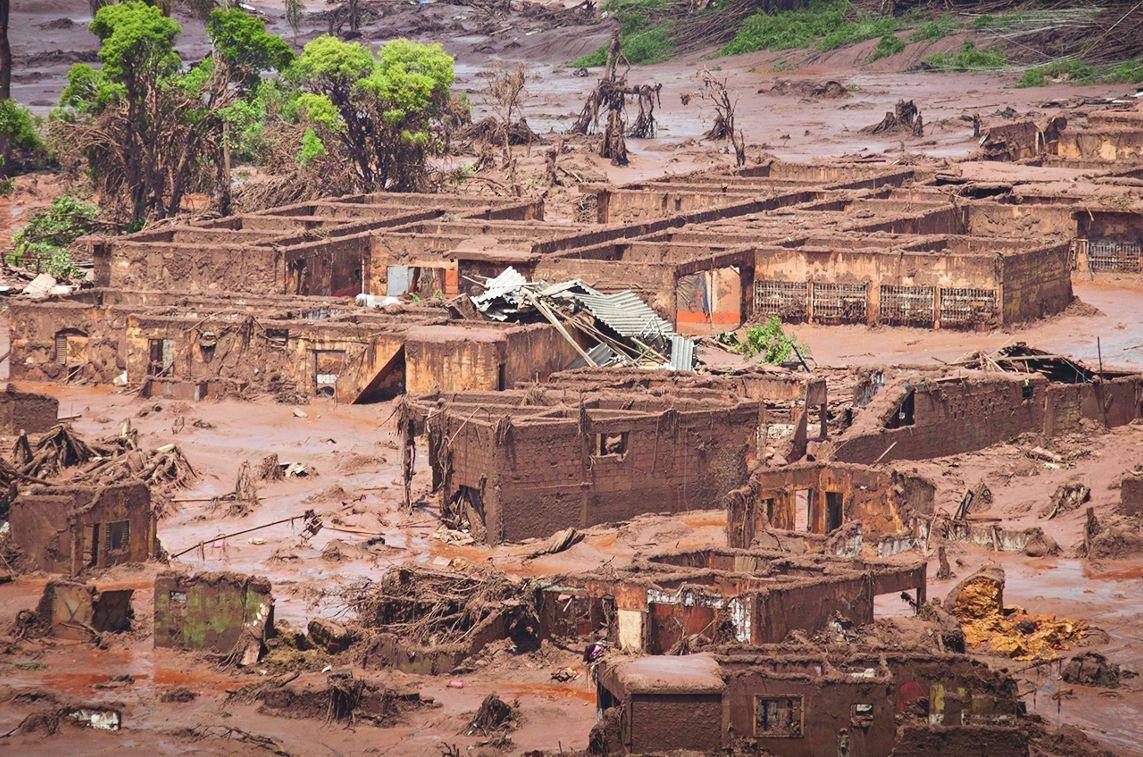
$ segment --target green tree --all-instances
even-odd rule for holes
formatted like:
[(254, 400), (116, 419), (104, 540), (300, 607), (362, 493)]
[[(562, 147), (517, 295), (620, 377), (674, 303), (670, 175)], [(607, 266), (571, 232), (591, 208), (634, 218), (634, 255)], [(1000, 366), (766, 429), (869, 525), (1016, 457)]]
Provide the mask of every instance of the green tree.
[[(400, 38), (384, 44), (375, 55), (361, 44), (344, 42), (325, 34), (307, 44), (297, 61), (296, 72), (307, 91), (298, 100), (306, 124), (329, 151), (337, 150), (354, 165), (356, 177), (363, 189), (407, 191), (423, 187), (428, 157), (443, 151), (442, 124), (446, 114), (454, 75), (453, 60), (438, 44), (421, 44)], [(312, 152), (316, 146), (311, 142), (307, 149)]]
[(113, 211), (122, 208), (120, 219), (135, 224), (150, 216), (164, 217), (178, 212), (188, 191), (214, 192), (228, 176), (219, 166), (227, 164), (225, 126), (234, 106), (254, 96), (261, 71), (289, 65), (293, 55), (284, 41), (265, 32), (263, 22), (237, 10), (214, 10), (206, 27), (215, 54), (188, 69), (175, 50), (175, 41), (182, 28), (159, 9), (144, 2), (125, 2), (99, 8), (89, 28), (101, 41), (101, 71), (82, 65), (73, 66), (53, 119), (52, 135), (60, 154), (89, 173), (105, 206)]

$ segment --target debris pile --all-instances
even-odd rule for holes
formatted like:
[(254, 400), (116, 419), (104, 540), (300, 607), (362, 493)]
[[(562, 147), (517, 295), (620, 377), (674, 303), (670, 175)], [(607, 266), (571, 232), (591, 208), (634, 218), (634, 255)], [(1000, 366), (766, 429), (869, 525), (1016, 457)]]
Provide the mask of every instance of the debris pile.
[(912, 100), (900, 100), (895, 104), (893, 112), (887, 112), (884, 117), (879, 123), (866, 127), (861, 131), (871, 134), (902, 132), (910, 133), (915, 136), (923, 136), (923, 120), (919, 110)]
[[(644, 302), (629, 290), (604, 295), (577, 279), (558, 283), (530, 282), (513, 268), (509, 267), (499, 275), (484, 281), (484, 292), (470, 298), (476, 310), (488, 318), (499, 321), (548, 321), (571, 344), (580, 356), (580, 364), (591, 367), (610, 365), (652, 366), (680, 370), (694, 370), (694, 341), (677, 335), (669, 323), (660, 317)], [(586, 349), (582, 343), (595, 345)]]
[(45, 478), (58, 475), (65, 469), (86, 463), (98, 454), (67, 424), (57, 424), (40, 437), (33, 446), (26, 435), (22, 433), (16, 442), (13, 454), (15, 464), (20, 473), (39, 478)]
[(399, 566), (390, 569), (374, 586), (368, 583), (349, 588), (343, 595), (348, 605), (361, 619), (367, 630), (376, 634), (397, 636), (401, 644), (428, 647), (466, 644), (478, 638), (489, 642), (493, 627), (503, 628), (521, 652), (538, 647), (538, 621), (533, 604), (523, 598), (530, 595), (527, 585), (498, 572), (475, 571), (468, 573), (435, 570), (410, 566)]
[(470, 721), (464, 733), (469, 736), (479, 735), (491, 739), (490, 743), (499, 746), (507, 746), (510, 742), (507, 737), (507, 733), (516, 728), (519, 722), (519, 707), (518, 702), (506, 703), (493, 692), (483, 700), (480, 707)]
[(1047, 657), (1067, 649), (1083, 639), (1090, 632), (1086, 622), (1069, 620), (1048, 614), (1028, 614), (1019, 606), (1003, 604), (1004, 571), (997, 567), (986, 566), (962, 581), (949, 593), (944, 602), (945, 608), (958, 618), (969, 646), (1017, 659), (1029, 660)]
[(1121, 675), (1120, 666), (1107, 660), (1105, 656), (1096, 652), (1089, 652), (1082, 653), (1071, 658), (1061, 671), (1061, 677), (1065, 682), (1090, 686), (1100, 686), (1110, 688), (1119, 687)]

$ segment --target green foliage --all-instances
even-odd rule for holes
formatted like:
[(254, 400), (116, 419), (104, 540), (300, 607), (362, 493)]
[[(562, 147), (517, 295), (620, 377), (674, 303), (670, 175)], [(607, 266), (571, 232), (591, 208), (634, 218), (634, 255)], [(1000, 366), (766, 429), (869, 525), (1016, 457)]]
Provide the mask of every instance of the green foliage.
[[(15, 186), (14, 181), (10, 178), (0, 178), (0, 196), (6, 197), (12, 194)], [(0, 168), (2, 168), (1, 164)]]
[(228, 10), (215, 10), (210, 13), (206, 29), (215, 50), (220, 57), (243, 73), (250, 88), (256, 87), (259, 73), (264, 70), (280, 70), (288, 66), (293, 60), (293, 53), (288, 43), (278, 36), (266, 32), (263, 20), (236, 8)]
[(375, 56), (368, 48), (324, 35), (308, 43), (296, 62), (296, 73), (307, 92), (298, 98), (299, 111), (327, 150), (336, 141), (355, 166), (362, 184), (369, 189), (410, 189), (422, 182), (428, 155), (439, 151), (442, 142), (436, 136), (450, 103), (454, 72), (453, 59), (437, 44), (422, 44), (399, 38), (382, 45)]
[(910, 41), (924, 41), (935, 42), (955, 32), (959, 25), (956, 19), (949, 13), (944, 13), (935, 19), (929, 20), (913, 32), (910, 36)]
[(132, 88), (142, 77), (175, 73), (180, 65), (180, 59), (174, 51), (174, 39), (182, 31), (179, 24), (162, 13), (160, 9), (144, 2), (124, 2), (99, 8), (89, 26), (90, 31), (101, 39), (100, 58), (104, 77)]
[(1112, 66), (1101, 72), (1099, 76), (1099, 81), (1111, 83), (1143, 83), (1143, 58), (1136, 58)]
[(98, 212), (97, 207), (69, 195), (63, 195), (54, 199), (49, 209), (33, 214), (26, 225), (14, 238), (17, 245), (43, 243), (60, 248), (65, 247), (81, 236), (94, 230)]
[(783, 330), (781, 320), (776, 316), (772, 316), (763, 324), (756, 324), (745, 329), (742, 338), (736, 341), (735, 350), (749, 359), (757, 355), (762, 355), (761, 362), (778, 365), (796, 358), (795, 347), (805, 356), (809, 354), (808, 347), (797, 342), (796, 338), (792, 333), (788, 334)]
[(1094, 80), (1096, 73), (1095, 67), (1090, 64), (1080, 60), (1069, 60), (1065, 61), (1057, 61), (1041, 66), (1030, 69), (1023, 74), (1016, 84), (1017, 88), (1046, 86), (1052, 81), (1064, 80), (1084, 84), (1090, 83)]
[[(672, 57), (674, 46), (672, 34), (675, 25), (671, 22), (657, 22), (657, 17), (662, 15), (669, 4), (665, 0), (608, 0), (601, 5), (601, 10), (610, 13), (619, 23), (622, 53), (631, 64), (650, 64), (664, 61)], [(575, 67), (600, 67), (606, 64), (607, 51), (610, 45), (606, 43), (595, 51), (572, 61), (568, 65)]]
[(763, 50), (784, 50), (808, 46), (813, 40), (830, 34), (845, 23), (850, 4), (847, 0), (811, 0), (806, 8), (770, 13), (759, 11), (746, 18), (733, 40), (724, 47), (723, 54), (733, 55)]
[(805, 8), (773, 12), (759, 11), (745, 19), (734, 39), (723, 48), (722, 54), (733, 55), (762, 50), (782, 50), (807, 47), (816, 41), (816, 45), (822, 52), (853, 44), (869, 39), (891, 35), (900, 29), (900, 22), (893, 17), (857, 12), (849, 0), (811, 0)]
[(622, 38), (653, 25), (655, 16), (661, 13), (667, 6), (666, 0), (607, 0), (600, 7), (602, 11), (610, 13), (618, 22)]
[(44, 144), (39, 134), (37, 120), (26, 108), (9, 98), (0, 101), (0, 149), (0, 177), (10, 174), (14, 175), (24, 169), (32, 168), (42, 161), (46, 154)]
[(303, 134), (299, 150), (296, 157), (296, 160), (299, 166), (304, 167), (316, 160), (327, 155), (328, 152), (323, 142), (317, 135), (312, 128), (307, 128)]
[(898, 54), (903, 51), (905, 47), (905, 43), (895, 35), (886, 35), (881, 37), (876, 46), (868, 58), (868, 62), (872, 62), (886, 57), (890, 57)]
[(971, 23), (972, 28), (977, 29), (988, 29), (992, 30), (1001, 29), (1019, 24), (1031, 19), (1031, 15), (1024, 12), (1008, 12), (997, 14), (984, 14), (974, 17)]
[(1000, 68), (1006, 64), (1006, 59), (1003, 53), (998, 51), (988, 51), (977, 49), (971, 40), (965, 40), (961, 50), (954, 55), (948, 52), (942, 52), (924, 58), (923, 63), (930, 69), (941, 71), (962, 71), (983, 70)]
[(56, 198), (48, 209), (32, 215), (27, 224), (14, 238), (14, 250), (5, 258), (10, 265), (21, 265), (34, 259), (47, 262), (46, 271), (59, 280), (75, 278), (79, 272), (66, 248), (78, 238), (95, 230), (98, 208), (67, 194)]
[(1143, 81), (1143, 59), (1129, 60), (1111, 66), (1097, 67), (1084, 61), (1072, 59), (1057, 61), (1026, 71), (1016, 83), (1016, 87), (1038, 87), (1062, 81), (1078, 84), (1089, 84), (1097, 82), (1114, 83), (1138, 83)]
[(879, 16), (862, 13), (856, 20), (843, 23), (821, 39), (819, 46), (822, 51), (826, 51), (858, 43), (873, 38), (890, 36), (900, 28), (900, 23), (894, 18), (890, 16)]
[(51, 118), (70, 120), (102, 111), (105, 107), (123, 97), (125, 91), (122, 85), (111, 81), (100, 71), (84, 64), (73, 64), (69, 70), (67, 76), (67, 84), (62, 91), (58, 107), (52, 114)]

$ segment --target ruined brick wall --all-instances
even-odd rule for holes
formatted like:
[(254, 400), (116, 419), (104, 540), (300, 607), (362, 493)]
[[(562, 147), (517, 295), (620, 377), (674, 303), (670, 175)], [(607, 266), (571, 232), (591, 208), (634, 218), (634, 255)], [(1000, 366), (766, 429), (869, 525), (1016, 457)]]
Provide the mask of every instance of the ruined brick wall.
[(1054, 240), (1064, 239), (1069, 241), (1076, 236), (1077, 229), (1076, 212), (1073, 208), (1057, 205), (1033, 204), (981, 203), (969, 205), (965, 208), (968, 219), (968, 233), (982, 236), (1032, 238)]
[(138, 290), (223, 291), (265, 294), (283, 291), (285, 273), (281, 255), (275, 248), (249, 245), (221, 245), (203, 246), (190, 243), (148, 243), (112, 242), (96, 248), (96, 254), (105, 256), (105, 260), (96, 259), (96, 286)]
[(362, 285), (368, 272), (368, 260), (371, 244), (369, 234), (355, 234), (282, 248), (285, 271), (284, 276), (280, 276), (280, 288), (266, 291), (281, 291), (293, 294), (317, 296), (353, 296), (365, 290)]
[[(228, 319), (198, 319), (132, 315), (127, 318), (123, 359), (130, 385), (139, 385), (154, 371), (173, 379), (189, 381), (214, 380), (231, 381), (265, 391), (288, 391), (310, 396), (318, 390), (317, 374), (359, 358), (363, 350), (372, 349), (375, 354), (389, 355), (400, 346), (401, 333), (384, 334), (359, 324), (319, 320), (259, 321), (256, 326), (242, 320)], [(152, 342), (170, 341), (173, 360), (165, 371), (152, 365)]]
[(658, 753), (667, 750), (689, 750), (702, 753), (717, 751), (721, 743), (722, 697), (718, 694), (697, 694), (693, 693), (675, 694), (638, 693), (632, 695), (626, 704), (629, 727), (626, 743), (632, 753)]
[[(794, 757), (834, 757), (838, 754), (843, 730), (848, 734), (849, 755), (886, 755), (892, 752), (894, 742), (896, 706), (892, 684), (884, 681), (851, 681), (780, 676), (761, 671), (741, 670), (727, 675), (727, 689), (724, 695), (724, 732), (729, 725), (735, 737), (748, 739), (770, 754)], [(756, 702), (760, 699), (794, 700), (801, 706), (800, 736), (767, 736), (757, 723)], [(855, 705), (872, 704), (872, 713), (864, 721), (866, 727), (854, 727), (851, 721)]]
[(918, 724), (902, 725), (892, 754), (901, 757), (930, 757), (943, 754), (954, 755), (978, 754), (993, 757), (1025, 757), (1029, 754), (1027, 729), (1016, 726), (961, 725), (939, 726), (926, 726)]
[(840, 578), (822, 578), (794, 585), (769, 588), (758, 594), (751, 631), (753, 644), (774, 643), (784, 640), (791, 631), (798, 630), (811, 634), (826, 626), (835, 615), (840, 615), (859, 625), (872, 623), (874, 614), (872, 583), (866, 575)]
[(0, 395), (0, 435), (16, 435), (24, 431), (31, 433), (39, 433), (47, 430), (57, 422), (59, 401), (55, 398), (45, 395), (21, 391), (9, 386)]
[[(671, 410), (651, 418), (591, 420), (583, 430), (565, 419), (546, 423), (523, 421), (506, 425), (490, 442), (486, 433), (470, 437), (464, 431), (453, 444), (453, 466), (465, 465), (463, 477), (471, 487), (484, 478), (487, 495), (485, 506), (489, 517), (487, 541), (493, 543), (545, 536), (568, 526), (583, 527), (626, 519), (646, 512), (671, 512), (724, 506), (729, 492), (743, 484), (753, 452), (759, 409), (753, 404), (722, 411), (679, 413)], [(626, 434), (626, 453), (602, 455), (593, 454), (598, 434)], [(450, 496), (462, 479), (456, 476), (453, 488), (444, 494)], [(484, 450), (470, 448), (488, 444)]]
[[(1038, 432), (1042, 429), (1047, 380), (1037, 377), (1029, 378), (1031, 397), (1024, 399), (1023, 380), (1009, 376), (992, 379), (960, 378), (938, 382), (925, 382), (883, 390), (866, 409), (855, 424), (838, 438), (832, 456), (833, 460), (866, 464), (904, 459), (926, 459), (975, 450), (1030, 432)], [(910, 388), (914, 393), (914, 419), (912, 425), (886, 429), (885, 423), (905, 398)]]
[(12, 503), (10, 518), (12, 538), (22, 554), (22, 564), (25, 569), (74, 575), (91, 568), (103, 568), (127, 562), (144, 562), (158, 554), (157, 528), (149, 490), (142, 482), (101, 487), (45, 487), (22, 493)]
[(504, 366), (505, 385), (499, 388), (510, 388), (521, 382), (542, 381), (555, 372), (565, 369), (579, 357), (578, 353), (556, 329), (548, 324), (529, 324), (510, 329), (505, 332)]
[(270, 582), (265, 578), (227, 573), (203, 573), (193, 576), (168, 571), (160, 573), (155, 577), (154, 598), (154, 644), (156, 648), (171, 648), (208, 651), (223, 654), (233, 651), (242, 636), (245, 624), (272, 626), (273, 606)]
[(1045, 398), (1043, 433), (1050, 435), (1062, 434), (1081, 430), (1081, 420), (1094, 420), (1108, 427), (1124, 425), (1143, 415), (1143, 380), (1135, 377), (1122, 377), (1107, 381), (1085, 384), (1050, 384)]
[(891, 219), (856, 225), (853, 230), (865, 232), (885, 232), (897, 234), (920, 234), (924, 235), (943, 234), (962, 234), (967, 233), (964, 209), (953, 206), (926, 211), (916, 216)]
[(1122, 479), (1121, 488), (1121, 509), (1123, 513), (1130, 516), (1143, 515), (1143, 472), (1133, 475), (1127, 475)]
[(10, 375), (12, 379), (35, 381), (62, 381), (70, 377), (75, 380), (111, 381), (124, 367), (119, 358), (119, 345), (124, 321), (121, 314), (93, 303), (74, 301), (50, 301), (46, 302), (14, 302), (10, 304), (9, 317), (11, 346)]
[(505, 363), (506, 338), (501, 330), (470, 328), (456, 325), (426, 327), (410, 329), (406, 337), (405, 353), (406, 391), (414, 395), (428, 394), (435, 391), (492, 390), (507, 388), (501, 381), (506, 375), (501, 368)]
[(1108, 129), (1064, 130), (1060, 134), (1057, 152), (1059, 157), (1076, 160), (1095, 160), (1113, 163), (1122, 163), (1126, 164), (1143, 161), (1143, 129)]
[(1070, 244), (1060, 244), (1008, 255), (1003, 258), (1003, 319), (1006, 324), (1042, 317), (1060, 312), (1066, 308), (1072, 299)]

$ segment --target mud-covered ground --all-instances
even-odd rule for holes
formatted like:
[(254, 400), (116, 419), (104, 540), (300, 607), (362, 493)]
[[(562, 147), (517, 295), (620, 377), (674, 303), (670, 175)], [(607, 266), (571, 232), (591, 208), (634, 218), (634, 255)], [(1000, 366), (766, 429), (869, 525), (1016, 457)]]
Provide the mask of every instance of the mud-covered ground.
[[(393, 403), (346, 407), (318, 400), (302, 407), (232, 400), (192, 403), (146, 400), (108, 388), (44, 386), (86, 438), (108, 436), (129, 419), (147, 447), (176, 441), (200, 475), (197, 485), (176, 495), (158, 529), (163, 548), (171, 555), (217, 536), (316, 509), (327, 527), (308, 540), (287, 524), (264, 529), (177, 558), (175, 567), (256, 573), (273, 581), (277, 619), (300, 629), (313, 617), (345, 617), (342, 589), (398, 563), (487, 564), (524, 576), (593, 570), (628, 560), (639, 551), (724, 544), (725, 514), (715, 510), (646, 518), (590, 530), (585, 540), (564, 553), (524, 561), (535, 545), (461, 546), (440, 541), (431, 502), (408, 514), (401, 510)], [(482, 737), (461, 735), (470, 716), (489, 692), (519, 703), (523, 719), (510, 752), (583, 750), (595, 717), (594, 692), (577, 650), (545, 649), (518, 657), (499, 647), (475, 662), (472, 672), (433, 677), (375, 670), (369, 676), (432, 698), (436, 706), (411, 710), (387, 728), (360, 723), (350, 728), (259, 713), (255, 704), (227, 702), (227, 693), (277, 672), (264, 665), (243, 673), (222, 670), (200, 657), (152, 648), (152, 579), (160, 565), (114, 568), (99, 584), (135, 588), (136, 632), (106, 638), (104, 647), (61, 641), (19, 642), (0, 654), (0, 735), (16, 727), (27, 716), (62, 704), (116, 703), (124, 710), (124, 729), (115, 734), (65, 727), (52, 734), (43, 729), (0, 739), (0, 750), (49, 754), (149, 752), (253, 754), (276, 748), (295, 754), (362, 752), (421, 754), (477, 747)], [(731, 161), (721, 146), (700, 140), (712, 115), (694, 102), (682, 104), (702, 68), (717, 66), (735, 96), (749, 154), (799, 159), (874, 153), (960, 158), (975, 148), (968, 113), (993, 121), (1008, 107), (1020, 115), (1053, 113), (1081, 98), (1121, 95), (1122, 85), (1012, 89), (1015, 74), (935, 74), (904, 71), (924, 55), (961, 46), (956, 34), (937, 43), (914, 43), (892, 61), (863, 64), (874, 41), (821, 55), (760, 53), (711, 61), (701, 54), (631, 71), (631, 80), (663, 83), (657, 139), (628, 141), (632, 164), (618, 169), (591, 155), (586, 140), (560, 162), (571, 172), (552, 215), (569, 216), (577, 182), (604, 179), (624, 181)], [(1055, 440), (1047, 446), (1070, 460), (1065, 467), (1047, 467), (1024, 454), (1033, 439), (916, 466), (938, 482), (938, 506), (952, 511), (965, 489), (983, 479), (994, 493), (992, 509), (978, 514), (1015, 526), (1041, 525), (1063, 548), (1059, 557), (998, 556), (975, 547), (955, 545), (948, 555), (959, 578), (992, 559), (1008, 571), (1007, 602), (1088, 621), (1109, 634), (1101, 650), (1117, 663), (1139, 670), (1143, 661), (1143, 562), (1139, 557), (1094, 565), (1073, 556), (1083, 528), (1082, 508), (1041, 524), (1038, 514), (1059, 484), (1078, 480), (1091, 488), (1096, 515), (1105, 516), (1118, 500), (1118, 477), (1143, 460), (1143, 425)], [(820, 365), (932, 363), (1018, 339), (1092, 362), (1143, 369), (1143, 295), (1138, 276), (1076, 278), (1078, 304), (1065, 313), (1027, 326), (977, 333), (860, 326), (795, 328)], [(554, 22), (514, 13), (488, 18), (464, 5), (395, 3), (364, 27), (364, 41), (377, 42), (400, 34), (439, 41), (458, 58), (459, 84), (480, 108), (481, 71), (500, 62), (527, 61), (531, 78), (524, 114), (537, 133), (566, 129), (595, 80), (575, 75), (564, 63), (598, 47), (609, 35), (604, 26)], [(87, 32), (88, 4), (79, 0), (31, 0), (12, 4), (13, 96), (44, 115), (55, 102), (71, 63), (95, 61), (96, 39)], [(1142, 695), (1138, 677), (1111, 692), (1061, 683), (1054, 665), (1021, 672), (1028, 707), (1054, 723), (1078, 725), (1119, 754), (1140, 753)], [(210, 497), (232, 490), (238, 467), (271, 454), (315, 468), (317, 475), (261, 485), (259, 506), (244, 514), (211, 507)], [(0, 235), (9, 234), (27, 213), (63, 190), (59, 177), (43, 174), (17, 179), (15, 194), (0, 201)], [(924, 137), (872, 137), (861, 132), (901, 98), (915, 99), (927, 123)], [(46, 576), (30, 575), (0, 586), (0, 631), (37, 601)], [(192, 59), (206, 52), (201, 24), (184, 17), (183, 55)], [(258, 0), (274, 31), (292, 39), (279, 3)], [(835, 99), (806, 95), (806, 84), (839, 81), (847, 94)], [(190, 702), (162, 703), (161, 693), (182, 685), (199, 695)], [(906, 614), (906, 605), (890, 596), (877, 603), (881, 615)], [(933, 558), (929, 594), (940, 597), (956, 581), (936, 581)], [(565, 684), (552, 681), (552, 672), (570, 665), (581, 674)], [(424, 454), (420, 454), (415, 494), (429, 488)], [(323, 29), (311, 16), (296, 41), (302, 43)], [(523, 160), (542, 173), (541, 147)], [(0, 329), (0, 354), (7, 351), (7, 325)], [(334, 541), (341, 559), (327, 559)], [(133, 683), (110, 680), (126, 673)]]

